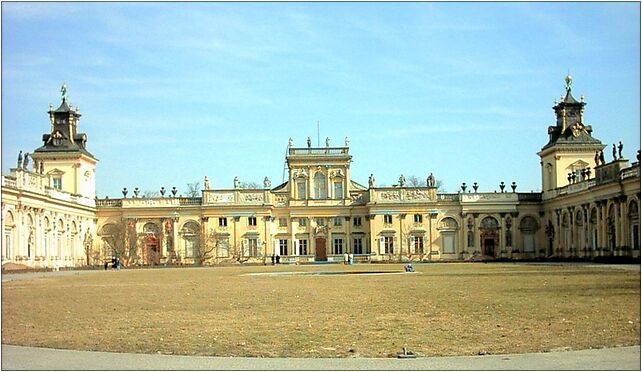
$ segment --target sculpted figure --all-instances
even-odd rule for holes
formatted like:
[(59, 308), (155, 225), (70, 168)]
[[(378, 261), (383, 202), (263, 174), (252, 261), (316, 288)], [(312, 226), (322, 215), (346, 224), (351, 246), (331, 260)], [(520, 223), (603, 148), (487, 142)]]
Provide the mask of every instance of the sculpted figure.
[(344, 142), (345, 142), (345, 147), (348, 147), (349, 145), (349, 139), (346, 135)]
[(25, 153), (23, 165), (23, 169), (26, 170), (28, 170), (29, 160), (29, 153)]
[(600, 159), (599, 155), (599, 151), (596, 151), (594, 159), (596, 167), (597, 166), (599, 166), (600, 162), (599, 164)]
[(369, 188), (374, 188), (375, 183), (375, 179), (373, 175), (372, 173), (369, 178), (368, 184), (369, 182)]
[(271, 182), (267, 176), (264, 179), (264, 188), (268, 189), (271, 188)]
[(204, 181), (204, 188), (205, 190), (209, 190), (210, 188), (210, 184), (209, 180), (207, 176), (205, 176)]
[(293, 146), (293, 139), (290, 137), (288, 141), (288, 148), (294, 147)]
[(400, 187), (404, 187), (406, 182), (406, 180), (402, 173), (399, 179), (399, 185)]
[(622, 154), (623, 146), (622, 142), (620, 141), (619, 140), (618, 149), (618, 158), (621, 159), (623, 158)]
[(234, 187), (235, 189), (239, 187), (239, 180), (237, 176), (235, 176), (233, 180)]
[(325, 144), (326, 142), (326, 147), (329, 147), (330, 145), (330, 138), (328, 137), (326, 137)]
[(432, 173), (433, 172), (431, 172), (427, 179), (427, 186), (430, 187), (434, 187), (435, 185), (435, 179)]
[(605, 162), (603, 150), (601, 150), (600, 153), (599, 158), (600, 162), (602, 165), (606, 163)]
[(17, 167), (18, 169), (22, 169), (23, 159), (22, 151), (20, 151), (18, 157), (17, 163)]
[(612, 147), (612, 152), (614, 162), (616, 159), (617, 161), (616, 146), (614, 143)]
[(310, 148), (311, 146), (311, 139), (309, 136), (307, 139), (307, 147)]

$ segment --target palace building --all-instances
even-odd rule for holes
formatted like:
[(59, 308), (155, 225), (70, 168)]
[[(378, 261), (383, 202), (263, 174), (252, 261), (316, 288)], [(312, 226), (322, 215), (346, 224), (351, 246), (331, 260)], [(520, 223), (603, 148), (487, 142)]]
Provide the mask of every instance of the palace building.
[(640, 159), (631, 164), (621, 156), (622, 146), (613, 145), (611, 161), (605, 162), (603, 150), (607, 147), (592, 135), (592, 127), (583, 121), (584, 97), (577, 101), (571, 93), (571, 77), (567, 75), (565, 96), (553, 107), (557, 120), (548, 130), (549, 140), (538, 154), (541, 160), (542, 192), (518, 193), (515, 185), (500, 185), (500, 192), (477, 192), (477, 185), (463, 185), (458, 193), (439, 193), (431, 173), (423, 187), (407, 186), (402, 175), (397, 186), (375, 188), (373, 175), (366, 185), (352, 179), (349, 141), (342, 147), (312, 147), (309, 139), (306, 147), (294, 147), (290, 141), (286, 157), (288, 181), (274, 187), (266, 177), (262, 188), (240, 188), (236, 179), (230, 189), (210, 189), (207, 176), (200, 197), (176, 197), (176, 190), (161, 190), (161, 197), (140, 197), (138, 190), (123, 190), (123, 199), (97, 199), (95, 193), (95, 173), (98, 160), (87, 150), (87, 135), (78, 132), (80, 113), (68, 103), (64, 85), (61, 107), (49, 109), (50, 131), (43, 136), (43, 146), (19, 158), (17, 167), (2, 178), (2, 263), (14, 263), (36, 268), (96, 265), (116, 255), (127, 265), (214, 264), (230, 262), (267, 263), (274, 259), (292, 263), (343, 261), (344, 253), (353, 254), (357, 262), (406, 261), (454, 261), (507, 259), (511, 260), (563, 258), (592, 259), (607, 257), (640, 258)]

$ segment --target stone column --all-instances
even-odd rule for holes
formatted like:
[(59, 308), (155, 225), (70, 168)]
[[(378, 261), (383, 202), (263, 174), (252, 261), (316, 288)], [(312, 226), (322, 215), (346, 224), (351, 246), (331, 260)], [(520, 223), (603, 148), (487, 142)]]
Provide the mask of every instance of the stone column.
[(601, 255), (605, 255), (608, 250), (607, 221), (607, 200), (602, 200), (599, 207), (600, 211), (599, 224), (600, 225), (599, 229), (600, 241)]
[(351, 229), (351, 222), (352, 218), (351, 216), (347, 216), (344, 218), (346, 225), (344, 229), (346, 234), (346, 248), (348, 253), (353, 253), (354, 255), (354, 248), (352, 244)]

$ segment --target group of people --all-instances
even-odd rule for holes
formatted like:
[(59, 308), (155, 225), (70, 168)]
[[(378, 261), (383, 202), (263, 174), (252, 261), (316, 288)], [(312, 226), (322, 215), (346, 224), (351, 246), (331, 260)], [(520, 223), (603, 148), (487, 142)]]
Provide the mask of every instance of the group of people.
[[(111, 266), (113, 269), (120, 270), (121, 266), (121, 263), (119, 257), (112, 257), (111, 262)], [(104, 264), (104, 270), (108, 270), (110, 262), (111, 261), (106, 261)]]
[(352, 265), (354, 262), (354, 256), (352, 253), (348, 254), (349, 253), (344, 253), (344, 264), (347, 265)]

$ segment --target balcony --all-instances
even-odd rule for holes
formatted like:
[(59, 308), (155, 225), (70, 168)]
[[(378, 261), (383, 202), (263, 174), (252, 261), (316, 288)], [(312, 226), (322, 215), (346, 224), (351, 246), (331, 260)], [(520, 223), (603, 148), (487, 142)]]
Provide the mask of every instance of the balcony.
[(332, 155), (343, 155), (348, 154), (349, 147), (335, 147), (313, 148), (289, 148), (288, 155), (315, 155), (319, 156)]

